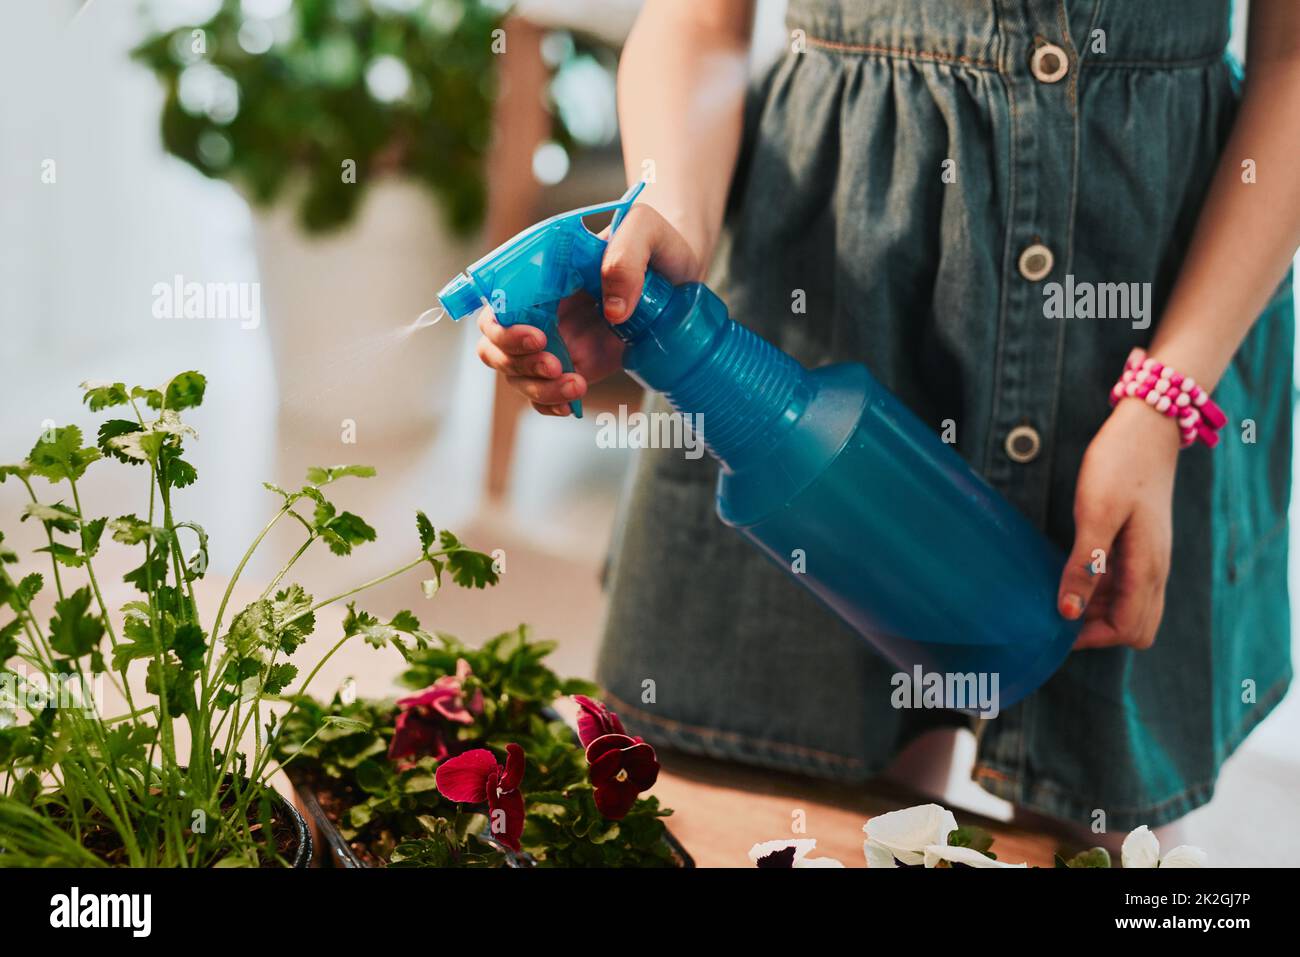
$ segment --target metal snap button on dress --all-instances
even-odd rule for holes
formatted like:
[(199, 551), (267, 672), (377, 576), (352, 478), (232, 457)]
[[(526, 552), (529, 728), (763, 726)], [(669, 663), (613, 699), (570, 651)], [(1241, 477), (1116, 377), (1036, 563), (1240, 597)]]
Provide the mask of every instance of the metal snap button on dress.
[(1069, 61), (1068, 56), (1062, 48), (1056, 45), (1048, 43), (1038, 46), (1033, 52), (1030, 63), (1031, 72), (1038, 81), (1045, 83), (1056, 83), (1065, 77), (1069, 68)]
[(1007, 455), (1012, 461), (1023, 464), (1033, 461), (1039, 454), (1041, 447), (1041, 439), (1039, 433), (1030, 425), (1019, 425), (1012, 429), (1007, 435), (1004, 446)]
[(1052, 270), (1054, 263), (1054, 258), (1050, 249), (1041, 243), (1035, 243), (1026, 247), (1019, 256), (1018, 267), (1021, 274), (1028, 281), (1035, 282), (1045, 278)]

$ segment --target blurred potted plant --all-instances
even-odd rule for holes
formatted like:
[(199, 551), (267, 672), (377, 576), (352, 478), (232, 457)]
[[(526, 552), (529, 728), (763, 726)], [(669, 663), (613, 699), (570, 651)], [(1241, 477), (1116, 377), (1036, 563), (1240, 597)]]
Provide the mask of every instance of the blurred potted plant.
[[(161, 134), (165, 148), (204, 174), (233, 183), (253, 205), (264, 302), (280, 380), (282, 433), (305, 454), (336, 446), (344, 420), (354, 421), (357, 444), (381, 439), (388, 450), (421, 449), (435, 431), (439, 402), (452, 392), (463, 339), (444, 329), (437, 343), (421, 349), (393, 349), (398, 331), (435, 303), (434, 293), (449, 276), (477, 257), (486, 200), (484, 161), (489, 147), (498, 58), (510, 54), (510, 39), (501, 27), (503, 2), (465, 0), (216, 0), (218, 10), (202, 22), (158, 29), (133, 52), (164, 83)], [(566, 148), (573, 142), (557, 115), (551, 147)], [(320, 380), (323, 365), (347, 386)]]

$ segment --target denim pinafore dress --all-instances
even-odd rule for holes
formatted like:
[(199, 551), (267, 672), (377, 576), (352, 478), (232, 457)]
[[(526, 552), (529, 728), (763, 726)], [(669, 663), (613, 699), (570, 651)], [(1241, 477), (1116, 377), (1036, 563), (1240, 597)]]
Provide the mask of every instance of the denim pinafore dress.
[[(1074, 486), (1084, 451), (1109, 412), (1107, 395), (1131, 347), (1148, 344), (1177, 273), (1233, 119), (1240, 73), (1227, 53), (1229, 0), (791, 0), (789, 50), (754, 91), (724, 239), (711, 282), (738, 318), (809, 365), (859, 360), (933, 427), (955, 429), (956, 449), (1065, 551), (1071, 546)], [(975, 778), (986, 790), (1032, 810), (1089, 825), (1104, 810), (1109, 830), (1167, 823), (1211, 799), (1219, 766), (1283, 695), (1290, 679), (1286, 514), (1290, 495), (1293, 301), (1288, 277), (1236, 355), (1215, 396), (1231, 418), (1219, 448), (1182, 452), (1176, 483), (1171, 584), (1160, 634), (1151, 650), (1110, 649), (1075, 653), (1042, 690), (990, 720), (891, 706), (893, 668), (714, 515), (715, 464), (669, 449), (641, 451), (616, 535), (610, 578), (611, 600), (598, 674), (624, 718), (650, 741), (688, 751), (848, 781), (877, 775), (906, 742), (936, 724), (972, 721), (978, 743)], [(1045, 306), (1050, 283), (1150, 283), (1147, 316), (1086, 317)]]

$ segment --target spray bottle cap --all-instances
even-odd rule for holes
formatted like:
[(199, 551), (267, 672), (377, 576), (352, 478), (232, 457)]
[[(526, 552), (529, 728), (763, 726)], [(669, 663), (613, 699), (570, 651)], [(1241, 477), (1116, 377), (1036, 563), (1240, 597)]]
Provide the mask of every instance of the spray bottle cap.
[(470, 278), (463, 274), (458, 274), (439, 292), (438, 297), (443, 308), (453, 320), (459, 320), (477, 311), (483, 304), (483, 299)]

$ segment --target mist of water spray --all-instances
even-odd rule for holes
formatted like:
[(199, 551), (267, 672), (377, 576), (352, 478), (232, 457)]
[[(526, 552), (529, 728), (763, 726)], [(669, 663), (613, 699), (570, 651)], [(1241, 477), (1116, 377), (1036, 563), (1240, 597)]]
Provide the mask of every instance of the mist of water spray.
[(302, 373), (281, 384), (282, 397), (293, 402), (324, 396), (347, 384), (349, 372), (357, 372), (372, 365), (391, 349), (418, 331), (436, 324), (447, 314), (440, 304), (422, 312), (411, 322), (383, 332), (366, 335), (345, 343), (334, 343), (328, 347), (314, 352), (310, 366), (310, 373)]
[(445, 310), (441, 305), (437, 305), (421, 313), (410, 326), (409, 331), (413, 332), (419, 329), (434, 325), (442, 319), (446, 314)]

